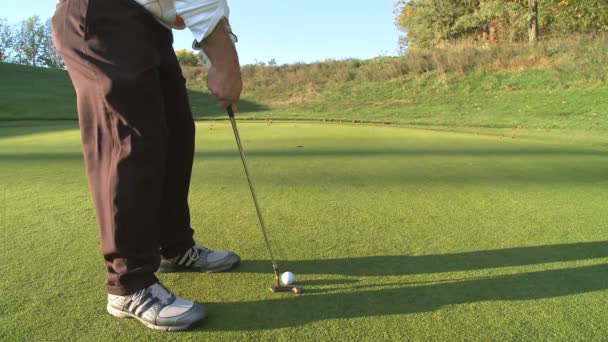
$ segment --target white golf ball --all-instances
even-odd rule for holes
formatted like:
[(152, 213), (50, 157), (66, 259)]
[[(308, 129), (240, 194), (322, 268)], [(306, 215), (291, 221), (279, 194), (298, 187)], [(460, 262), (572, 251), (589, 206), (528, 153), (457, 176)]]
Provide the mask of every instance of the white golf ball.
[(291, 285), (295, 280), (295, 275), (291, 272), (283, 272), (281, 276), (281, 283), (284, 285)]

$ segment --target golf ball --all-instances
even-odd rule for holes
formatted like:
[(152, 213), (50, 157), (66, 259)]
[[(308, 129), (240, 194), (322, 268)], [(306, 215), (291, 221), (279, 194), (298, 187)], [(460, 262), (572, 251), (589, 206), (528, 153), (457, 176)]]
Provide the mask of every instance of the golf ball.
[(295, 275), (291, 272), (283, 272), (281, 276), (281, 281), (283, 285), (291, 285), (295, 280)]

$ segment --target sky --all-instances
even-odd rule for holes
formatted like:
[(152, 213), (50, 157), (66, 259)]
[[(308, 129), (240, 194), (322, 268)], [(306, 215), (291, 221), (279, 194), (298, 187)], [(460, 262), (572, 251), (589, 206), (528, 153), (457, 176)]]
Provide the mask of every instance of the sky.
[[(231, 10), (231, 24), (234, 32), (239, 38), (238, 48), (241, 64), (250, 64), (260, 61), (266, 62), (274, 58), (278, 64), (302, 62), (307, 63), (329, 59), (338, 59), (351, 58), (366, 59), (381, 56), (389, 56), (398, 54), (398, 41), (399, 33), (394, 26), (392, 10), (393, 0), (308, 0), (304, 1), (288, 0), (227, 0)], [(0, 16), (14, 24), (32, 15), (38, 15), (45, 19), (53, 16), (56, 0), (1, 0), (0, 5)], [(189, 30), (175, 31), (175, 48), (190, 48), (193, 38)]]

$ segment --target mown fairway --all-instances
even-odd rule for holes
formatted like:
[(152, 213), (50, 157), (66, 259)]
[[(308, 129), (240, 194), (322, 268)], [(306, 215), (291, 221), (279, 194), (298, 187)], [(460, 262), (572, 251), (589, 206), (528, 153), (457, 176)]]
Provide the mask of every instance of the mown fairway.
[(283, 270), (293, 271), (307, 292), (299, 296), (269, 294), (271, 270), (230, 127), (224, 121), (198, 124), (197, 153), (190, 199), (198, 241), (211, 247), (234, 249), (244, 260), (238, 271), (224, 274), (162, 274), (161, 279), (179, 295), (207, 304), (211, 318), (192, 332), (164, 335), (146, 329), (139, 322), (117, 320), (106, 313), (102, 260), (98, 244), (98, 234), (87, 188), (75, 125), (2, 127), (0, 138), (0, 274), (0, 340), (226, 340), (386, 340), (501, 341), (506, 340), (599, 341), (608, 339), (607, 320), (608, 304), (608, 164), (606, 144), (543, 138), (543, 132), (532, 138), (420, 130), (380, 126), (296, 123), (242, 123), (241, 134), (275, 251)]

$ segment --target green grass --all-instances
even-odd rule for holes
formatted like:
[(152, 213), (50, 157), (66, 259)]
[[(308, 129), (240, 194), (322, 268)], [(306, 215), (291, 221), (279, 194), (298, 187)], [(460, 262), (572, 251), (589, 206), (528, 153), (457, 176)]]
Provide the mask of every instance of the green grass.
[[(377, 58), (368, 60), (327, 61), (320, 63), (266, 67), (257, 65), (243, 67), (246, 100), (266, 106), (253, 111), (247, 104), (239, 114), (241, 118), (381, 122), (415, 126), (450, 127), (511, 128), (522, 126), (526, 128), (594, 130), (604, 132), (608, 129), (607, 95), (608, 35), (595, 36), (561, 37), (544, 41), (532, 47), (527, 44), (506, 44), (485, 48), (457, 47), (453, 48), (409, 51), (406, 56)], [(206, 71), (199, 67), (186, 67), (184, 71), (191, 89), (204, 92)], [(204, 113), (207, 117), (222, 118), (224, 113), (213, 109), (211, 102), (195, 101), (197, 114)]]
[(550, 41), (533, 48), (510, 46), (477, 50), (439, 50), (413, 53), (406, 57), (274, 67), (251, 66), (244, 69), (246, 87), (237, 117), (267, 122), (241, 122), (241, 133), (273, 245), (283, 270), (294, 271), (307, 292), (300, 296), (270, 294), (271, 270), (229, 125), (204, 88), (204, 69), (185, 68), (195, 117), (211, 121), (198, 123), (197, 150), (190, 200), (197, 241), (212, 247), (234, 249), (244, 258), (238, 271), (222, 274), (162, 274), (161, 279), (179, 295), (208, 305), (210, 321), (191, 332), (170, 335), (151, 332), (137, 322), (118, 320), (106, 314), (102, 262), (95, 219), (87, 187), (76, 126), (75, 99), (67, 73), (0, 63), (0, 317), (0, 341), (85, 340), (256, 340), (577, 341), (607, 341), (608, 283), (608, 177), (608, 96), (606, 84), (606, 37), (571, 41)]
[(274, 248), (283, 269), (294, 271), (307, 292), (300, 296), (270, 294), (271, 270), (230, 129), (225, 122), (198, 123), (197, 151), (190, 200), (197, 240), (210, 246), (234, 249), (244, 258), (237, 272), (221, 274), (164, 274), (160, 278), (178, 294), (208, 305), (210, 321), (191, 332), (170, 335), (151, 332), (137, 322), (114, 319), (104, 311), (103, 268), (97, 230), (86, 183), (77, 132), (72, 124), (32, 127), (2, 126), (0, 138), (0, 261), (0, 340), (220, 340), (288, 340), (547, 341), (602, 341), (607, 339), (608, 285), (608, 211), (607, 146), (580, 133), (579, 139), (542, 130), (514, 138), (499, 129), (488, 134), (436, 131), (371, 125), (292, 123), (241, 123), (241, 133)]
[[(239, 114), (239, 118), (264, 120), (275, 119), (388, 123), (421, 127), (514, 128), (520, 126), (527, 128), (591, 130), (605, 133), (608, 129), (608, 87), (601, 83), (582, 84), (578, 81), (585, 75), (577, 75), (572, 82), (563, 79), (571, 76), (570, 70), (561, 73), (550, 70), (529, 70), (520, 72), (497, 72), (445, 73), (433, 72), (418, 76), (405, 76), (385, 81), (356, 80), (351, 82), (313, 87), (271, 91), (245, 91), (244, 97), (247, 101)], [(204, 84), (195, 78), (188, 83), (193, 92), (193, 107), (197, 116), (209, 119), (220, 119), (226, 117), (222, 111), (215, 108), (209, 97), (199, 95), (204, 93)], [(251, 104), (259, 104), (253, 109)]]
[(55, 120), (76, 119), (75, 109), (76, 103), (74, 91), (67, 72), (58, 70), (31, 67), (4, 63), (0, 63), (0, 117), (0, 121), (19, 120)]
[[(608, 66), (608, 36), (548, 40), (534, 47), (521, 44), (504, 45), (486, 49), (461, 48), (411, 52), (405, 57), (366, 60), (329, 61), (307, 65), (290, 65), (271, 67), (243, 66), (245, 88), (238, 115), (240, 119), (307, 121), (336, 121), (386, 123), (418, 127), (461, 129), (486, 129), (505, 128), (592, 131), (603, 137), (608, 131)], [(75, 120), (75, 99), (66, 73), (0, 63), (0, 122), (20, 120)], [(206, 89), (206, 70), (201, 67), (184, 67), (194, 114), (197, 119), (226, 119), (226, 114), (215, 106), (215, 102)]]
[[(524, 128), (533, 128), (591, 130), (606, 132), (608, 128), (608, 88), (553, 89), (477, 90), (470, 89), (481, 83), (479, 75), (454, 76), (447, 81), (446, 88), (429, 91), (417, 82), (398, 80), (382, 83), (354, 83), (324, 90), (317, 100), (285, 106), (270, 106), (269, 110), (258, 112), (250, 112), (239, 114), (243, 118), (301, 120), (316, 120), (358, 122), (375, 122), (408, 125), (420, 127), (451, 127), (514, 128), (520, 126)], [(507, 80), (501, 78), (500, 74), (485, 75), (486, 80), (496, 78), (499, 87), (507, 87), (508, 80), (516, 79), (520, 83), (534, 82), (538, 74), (533, 72), (516, 75), (503, 75)], [(221, 118), (223, 114), (219, 113), (214, 118)]]

